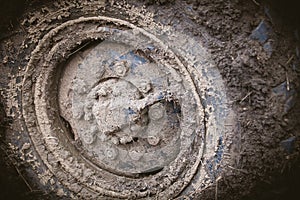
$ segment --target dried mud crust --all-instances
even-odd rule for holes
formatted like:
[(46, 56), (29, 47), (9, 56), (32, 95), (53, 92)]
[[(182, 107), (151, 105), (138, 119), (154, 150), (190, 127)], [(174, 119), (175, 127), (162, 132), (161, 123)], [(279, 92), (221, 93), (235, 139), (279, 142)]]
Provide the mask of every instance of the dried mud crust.
[(265, 15), (262, 9), (251, 2), (195, 1), (158, 2), (154, 4), (151, 0), (144, 5), (139, 1), (100, 1), (96, 2), (56, 1), (27, 11), (18, 28), (18, 34), (1, 42), (3, 64), (1, 81), (2, 91), (7, 116), (11, 119), (10, 128), (6, 130), (6, 143), (26, 169), (32, 187), (66, 198), (145, 199), (204, 198), (236, 199), (248, 194), (261, 181), (268, 181), (270, 176), (278, 173), (291, 163), (298, 151), (297, 119), (298, 57), (293, 37), (283, 29), (277, 30), (273, 21)]

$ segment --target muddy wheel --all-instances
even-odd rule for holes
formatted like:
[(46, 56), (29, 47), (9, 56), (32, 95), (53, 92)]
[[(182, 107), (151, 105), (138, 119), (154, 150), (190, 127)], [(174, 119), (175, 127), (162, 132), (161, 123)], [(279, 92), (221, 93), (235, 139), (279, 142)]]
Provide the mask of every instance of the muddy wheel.
[[(155, 198), (161, 199), (218, 198), (234, 199), (247, 194), (261, 181), (283, 170), (297, 154), (297, 114), (297, 97), (299, 53), (291, 35), (283, 37), (277, 30), (270, 13), (265, 14), (262, 8), (251, 2), (239, 2), (207, 1), (195, 2), (177, 1), (173, 4), (160, 1), (143, 3), (139, 1), (119, 2), (58, 1), (40, 6), (35, 5), (25, 13), (12, 35), (1, 38), (1, 60), (1, 81), (3, 102), (8, 121), (4, 142), (21, 166), (27, 184), (31, 191), (36, 189), (57, 196), (68, 198), (142, 199)], [(251, 15), (258, 9), (256, 16)]]

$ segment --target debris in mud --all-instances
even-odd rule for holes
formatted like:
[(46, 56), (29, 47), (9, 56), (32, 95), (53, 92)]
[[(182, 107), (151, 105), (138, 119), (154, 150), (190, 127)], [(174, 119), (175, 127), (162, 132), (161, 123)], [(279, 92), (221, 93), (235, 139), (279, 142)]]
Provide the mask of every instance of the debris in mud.
[(295, 89), (294, 88), (292, 84), (291, 86), (287, 80), (276, 87), (272, 89), (273, 94), (278, 98), (282, 98), (284, 106), (283, 113), (284, 114), (289, 113), (287, 112), (291, 110), (289, 109), (292, 109), (296, 102), (296, 98), (297, 94)]
[(259, 24), (252, 32), (250, 36), (251, 39), (257, 40), (262, 44), (264, 49), (269, 55), (269, 56), (271, 55), (273, 50), (271, 41), (269, 40), (272, 32), (272, 30), (271, 28), (263, 19)]
[(257, 27), (253, 30), (250, 36), (253, 39), (257, 40), (262, 43), (264, 43), (269, 39), (269, 35), (271, 31), (270, 26), (269, 28), (269, 24), (268, 26), (264, 20), (262, 21), (261, 21)]

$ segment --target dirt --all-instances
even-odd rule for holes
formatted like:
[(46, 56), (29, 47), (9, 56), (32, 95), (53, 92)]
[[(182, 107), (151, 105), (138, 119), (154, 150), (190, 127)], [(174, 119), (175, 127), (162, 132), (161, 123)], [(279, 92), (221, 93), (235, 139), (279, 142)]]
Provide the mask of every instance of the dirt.
[[(13, 155), (17, 169), (23, 171), (19, 175), (31, 194), (35, 191), (54, 191), (55, 195), (73, 198), (113, 197), (118, 198), (181, 198), (224, 199), (257, 198), (267, 192), (266, 198), (272, 197), (274, 188), (266, 185), (278, 182), (287, 172), (297, 162), (299, 150), (299, 61), (298, 33), (285, 26), (269, 6), (255, 1), (205, 1), (194, 1), (160, 1), (136, 2), (100, 1), (96, 3), (68, 1), (59, 1), (40, 6), (36, 0), (27, 9), (11, 35), (4, 34), (1, 40), (1, 94), (6, 114), (7, 127), (3, 148), (7, 148), (8, 158)], [(124, 112), (124, 108), (134, 113), (129, 119)], [(112, 57), (109, 50), (121, 55)], [(130, 55), (131, 48), (140, 50)], [(93, 63), (102, 63), (100, 68)], [(175, 104), (179, 105), (180, 112), (176, 109)], [(161, 78), (163, 83), (154, 82)], [(130, 124), (135, 124), (134, 132)], [(179, 134), (169, 135), (174, 132)]]

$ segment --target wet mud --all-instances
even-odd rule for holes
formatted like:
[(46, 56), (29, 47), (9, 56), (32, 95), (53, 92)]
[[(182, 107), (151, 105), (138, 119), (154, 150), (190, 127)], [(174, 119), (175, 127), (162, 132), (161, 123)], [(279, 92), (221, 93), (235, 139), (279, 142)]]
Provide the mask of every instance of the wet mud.
[(208, 199), (273, 198), (277, 191), (288, 191), (286, 187), (276, 188), (292, 168), (297, 168), (299, 152), (299, 45), (299, 33), (291, 26), (285, 26), (271, 6), (253, 1), (205, 1), (176, 1), (172, 3), (165, 1), (96, 1), (59, 1), (46, 3), (42, 5), (35, 1), (30, 3), (16, 25), (8, 25), (14, 34), (3, 33), (1, 39), (1, 100), (4, 114), (1, 118), (2, 133), (1, 146), (5, 155), (4, 163), (9, 163), (17, 169), (17, 175), (27, 192), (23, 197), (67, 198), (142, 199)]

